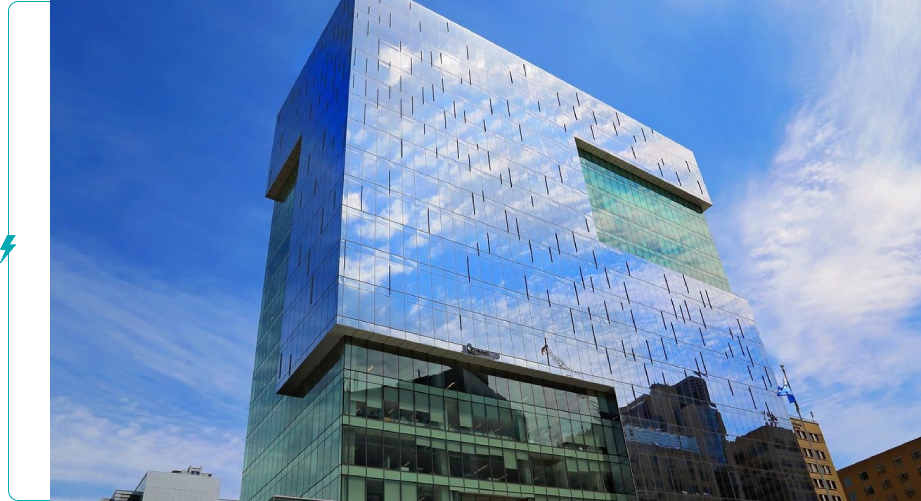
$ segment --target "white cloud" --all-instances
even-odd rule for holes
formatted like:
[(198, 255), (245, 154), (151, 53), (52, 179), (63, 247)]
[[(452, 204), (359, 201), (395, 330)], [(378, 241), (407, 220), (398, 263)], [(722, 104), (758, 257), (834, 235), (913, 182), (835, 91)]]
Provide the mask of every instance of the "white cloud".
[(152, 414), (130, 404), (118, 407), (118, 411), (104, 416), (67, 398), (55, 398), (51, 404), (52, 420), (51, 432), (52, 448), (51, 474), (54, 481), (89, 483), (105, 486), (94, 499), (110, 494), (116, 489), (133, 489), (147, 470), (169, 471), (190, 465), (201, 465), (221, 479), (222, 496), (238, 498), (242, 463), (244, 438), (240, 433), (219, 430), (198, 419), (177, 419), (173, 416)]
[(100, 373), (98, 363), (115, 364), (129, 372), (150, 371), (164, 381), (175, 381), (200, 394), (245, 402), (248, 398), (258, 311), (258, 305), (250, 305), (219, 290), (188, 284), (183, 288), (152, 277), (139, 270), (99, 258), (94, 258), (70, 247), (56, 244), (52, 253), (53, 360), (94, 370), (78, 375), (91, 377)]
[(738, 291), (751, 298), (767, 344), (778, 359), (788, 365), (806, 408), (815, 410), (841, 466), (918, 436), (917, 419), (891, 420), (892, 414), (919, 415), (917, 380), (921, 377), (916, 358), (921, 348), (917, 315), (921, 308), (921, 86), (921, 4), (914, 2), (856, 2), (847, 8), (837, 9), (815, 38), (819, 42), (811, 59), (822, 62), (812, 77), (820, 82), (790, 121), (769, 173), (752, 182), (746, 198), (735, 208), (739, 247), (728, 254), (742, 280)]
[(209, 284), (159, 280), (142, 269), (99, 256), (92, 256), (62, 244), (52, 248), (52, 342), (51, 473), (55, 494), (95, 493), (95, 500), (116, 490), (133, 488), (146, 470), (168, 471), (198, 464), (221, 479), (223, 497), (236, 497), (239, 493), (258, 304), (250, 304)]

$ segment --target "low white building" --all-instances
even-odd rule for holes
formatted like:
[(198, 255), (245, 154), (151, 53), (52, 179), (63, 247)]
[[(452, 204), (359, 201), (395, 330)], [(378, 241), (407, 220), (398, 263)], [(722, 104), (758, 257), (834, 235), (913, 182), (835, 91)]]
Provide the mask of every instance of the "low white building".
[(190, 466), (183, 470), (174, 470), (170, 472), (148, 471), (134, 490), (116, 490), (111, 497), (104, 498), (100, 501), (219, 501), (220, 480), (209, 473), (204, 473), (202, 467)]

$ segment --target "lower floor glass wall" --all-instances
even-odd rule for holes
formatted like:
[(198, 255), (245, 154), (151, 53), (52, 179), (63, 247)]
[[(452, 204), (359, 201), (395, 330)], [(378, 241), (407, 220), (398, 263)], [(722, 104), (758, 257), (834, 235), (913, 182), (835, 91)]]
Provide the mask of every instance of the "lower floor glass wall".
[(634, 487), (615, 396), (534, 380), (453, 361), (359, 345), (349, 342), (332, 351), (328, 369), (304, 398), (281, 397), (261, 421), (251, 423), (241, 500), (267, 501), (273, 496), (306, 497), (336, 501), (515, 501), (635, 500)]
[(570, 499), (633, 499), (634, 486), (613, 393), (604, 394), (527, 379), (523, 376), (486, 371), (482, 367), (352, 344), (345, 345), (342, 465), (348, 479), (342, 483), (344, 501), (460, 501), (463, 493), (477, 497), (523, 498), (559, 501)]
[(572, 501), (587, 499), (626, 501), (635, 499), (632, 495), (620, 494), (611, 494), (586, 497), (572, 492), (561, 490), (548, 494), (540, 489), (525, 488), (513, 491), (490, 491), (480, 486), (470, 486), (459, 484), (440, 483), (427, 478), (407, 480), (349, 474), (342, 477), (342, 491), (341, 500), (346, 501), (506, 501), (523, 500), (546, 501)]
[[(622, 480), (624, 476), (620, 467), (630, 467), (626, 464), (613, 463), (609, 456), (600, 454), (566, 455), (549, 453), (550, 448), (544, 448), (544, 452), (513, 448), (504, 448), (501, 444), (475, 443), (463, 441), (417, 436), (410, 429), (408, 433), (349, 426), (345, 428), (343, 464), (364, 466), (396, 471), (451, 476), (451, 477), (601, 492), (623, 492), (627, 489)], [(356, 424), (363, 425), (360, 420), (353, 420)], [(616, 473), (616, 482), (612, 465)]]

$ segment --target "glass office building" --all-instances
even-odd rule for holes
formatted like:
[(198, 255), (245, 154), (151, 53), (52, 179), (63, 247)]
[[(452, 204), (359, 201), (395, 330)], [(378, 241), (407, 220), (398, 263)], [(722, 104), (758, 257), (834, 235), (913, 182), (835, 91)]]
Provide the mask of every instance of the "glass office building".
[(266, 192), (274, 204), (257, 345), (241, 499), (251, 501), (288, 497), (349, 501), (666, 500), (811, 500), (814, 496), (782, 401), (774, 395), (775, 379), (747, 302), (732, 293), (703, 214), (712, 203), (693, 154), (664, 135), (416, 3), (405, 0), (342, 0), (278, 113)]

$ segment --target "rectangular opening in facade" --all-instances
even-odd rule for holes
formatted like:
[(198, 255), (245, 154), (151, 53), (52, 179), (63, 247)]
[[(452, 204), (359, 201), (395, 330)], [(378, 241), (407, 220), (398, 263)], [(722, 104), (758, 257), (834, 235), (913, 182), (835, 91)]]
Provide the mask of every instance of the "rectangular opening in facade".
[(266, 193), (267, 198), (278, 201), (284, 201), (293, 186), (297, 176), (301, 151), (302, 137), (298, 139)]
[(647, 260), (674, 270), (725, 290), (731, 290), (701, 207), (623, 168), (580, 147), (579, 154), (596, 228), (601, 242)]

